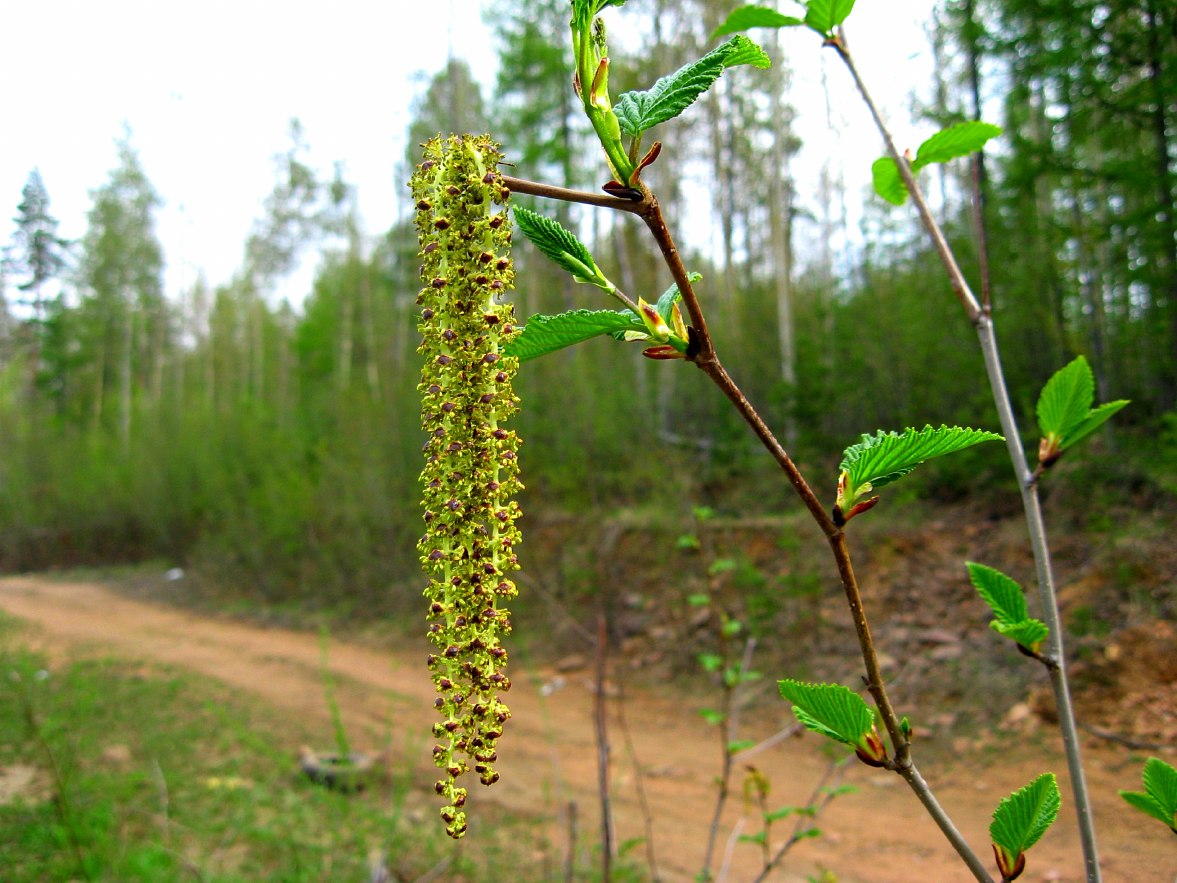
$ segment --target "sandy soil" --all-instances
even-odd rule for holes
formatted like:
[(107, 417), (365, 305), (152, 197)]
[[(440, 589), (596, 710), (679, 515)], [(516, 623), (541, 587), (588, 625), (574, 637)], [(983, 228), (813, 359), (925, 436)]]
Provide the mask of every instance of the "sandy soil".
[[(96, 584), (25, 577), (0, 580), (0, 608), (37, 626), (34, 639), (52, 654), (100, 653), (177, 665), (219, 680), (302, 719), (328, 719), (320, 685), (318, 636), (211, 618), (160, 604), (131, 600)], [(594, 839), (598, 830), (597, 761), (592, 722), (592, 685), (587, 672), (522, 671), (516, 665), (510, 701), (513, 715), (500, 749), (502, 781), (489, 790), (472, 785), (470, 846), (476, 848), (478, 816), (492, 817), (496, 803), (540, 818), (561, 850), (568, 802), (577, 803), (581, 843)], [(799, 882), (828, 868), (840, 883), (947, 882), (972, 879), (897, 775), (850, 764), (843, 779), (860, 790), (835, 800), (818, 821), (825, 835), (799, 844), (771, 880)], [(652, 811), (659, 868), (663, 881), (691, 881), (699, 869), (714, 802), (718, 736), (696, 713), (706, 703), (673, 692), (627, 687), (625, 711)], [(989, 862), (987, 827), (995, 802), (1045, 769), (1058, 773), (1065, 798), (1061, 819), (1031, 853), (1025, 881), (1081, 881), (1082, 866), (1061, 753), (1053, 737), (1044, 734), (1009, 763), (996, 764), (996, 751), (975, 750), (960, 758), (943, 749), (916, 760), (969, 842)], [(433, 691), (424, 666), (426, 642), (382, 650), (333, 641), (330, 654), (344, 720), (354, 732), (393, 733), (397, 752), (412, 752), (423, 789), (434, 779), (429, 757)], [(1095, 739), (1086, 745), (1085, 757), (1100, 839), (1101, 861), (1107, 883), (1177, 880), (1177, 842), (1157, 823), (1126, 809), (1116, 793), (1119, 788), (1139, 788), (1140, 754)], [(772, 779), (772, 806), (803, 804), (828, 768), (817, 737), (788, 738), (747, 759)], [(635, 793), (633, 768), (614, 717), (612, 779), (618, 841), (642, 836), (644, 826)], [(730, 831), (756, 832), (754, 807), (745, 816), (740, 769), (717, 850), (721, 857)], [(759, 848), (741, 843), (733, 848), (729, 881), (751, 880), (759, 867)], [(763, 739), (792, 722), (786, 708), (777, 717), (746, 736)], [(788, 835), (788, 823), (780, 823), (772, 839)]]

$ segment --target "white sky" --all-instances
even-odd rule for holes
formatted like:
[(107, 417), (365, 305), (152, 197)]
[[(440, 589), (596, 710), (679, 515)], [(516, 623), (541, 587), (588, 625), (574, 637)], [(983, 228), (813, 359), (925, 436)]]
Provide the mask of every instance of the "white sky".
[[(147, 175), (165, 203), (156, 217), (168, 264), (166, 290), (174, 297), (202, 271), (213, 286), (228, 280), (240, 263), (245, 240), (275, 179), (273, 157), (287, 148), (289, 119), (299, 117), (315, 163), (326, 176), (337, 159), (357, 189), (364, 228), (373, 235), (391, 226), (405, 192), (403, 182), (394, 179), (420, 74), (438, 71), (449, 51), (468, 60), (482, 82), (493, 83), (496, 60), (477, 0), (285, 2), (254, 0), (0, 0), (0, 245), (8, 242), (21, 190), (32, 168), (40, 168), (62, 236), (75, 240), (83, 235), (91, 191), (103, 184), (116, 162), (115, 142), (128, 126)], [(806, 147), (797, 167), (802, 176), (814, 176), (826, 151), (847, 151), (847, 179), (855, 189), (864, 186), (879, 144), (845, 74), (812, 33), (797, 30), (784, 39), (797, 86), (809, 97), (793, 96), (802, 114), (799, 125)], [(847, 24), (850, 43), (903, 145), (915, 146), (929, 131), (913, 132), (906, 124), (909, 91), (927, 80), (930, 53), (922, 30), (933, 0), (896, 3), (861, 0)], [(836, 106), (850, 127), (839, 144), (828, 138), (819, 73), (825, 63)], [(305, 292), (305, 279), (286, 292), (297, 302)], [(441, 23), (426, 24), (428, 12), (441, 17)]]

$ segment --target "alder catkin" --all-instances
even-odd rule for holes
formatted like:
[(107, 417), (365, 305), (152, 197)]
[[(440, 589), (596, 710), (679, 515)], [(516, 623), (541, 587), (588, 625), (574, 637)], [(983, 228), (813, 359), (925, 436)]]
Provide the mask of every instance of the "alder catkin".
[(499, 638), (510, 631), (510, 611), (503, 605), (518, 593), (509, 574), (518, 569), (519, 509), (513, 497), (520, 489), (516, 435), (503, 425), (520, 406), (511, 385), (519, 360), (503, 355), (503, 347), (516, 333), (512, 306), (498, 300), (513, 284), (514, 272), (510, 258), (511, 224), (505, 205), (509, 195), (496, 168), (503, 157), (487, 136), (452, 136), (429, 141), (411, 182), (422, 259), (420, 304), (422, 425), (427, 435), (422, 481), (425, 531), (417, 547), (428, 577), (429, 637), (438, 649), (427, 659), (437, 691), (434, 760), (444, 774), (434, 788), (446, 801), (440, 813), (450, 837), (460, 838), (466, 830), (466, 790), (457, 781), (472, 768), (486, 786), (497, 781), (497, 742), (511, 713), (499, 698), (511, 685), (503, 670), (508, 658)]

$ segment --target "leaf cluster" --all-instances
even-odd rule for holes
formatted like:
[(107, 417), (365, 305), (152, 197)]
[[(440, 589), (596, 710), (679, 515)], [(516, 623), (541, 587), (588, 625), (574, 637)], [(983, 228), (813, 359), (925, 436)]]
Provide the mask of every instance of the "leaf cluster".
[(1094, 375), (1084, 356), (1079, 356), (1055, 373), (1045, 385), (1038, 400), (1036, 411), (1041, 435), (1038, 460), (1044, 468), (1054, 463), (1064, 451), (1090, 436), (1112, 416), (1128, 404), (1128, 400), (1118, 400), (1094, 407)]
[(1139, 792), (1122, 790), (1118, 793), (1128, 804), (1167, 825), (1177, 835), (1177, 769), (1156, 757), (1146, 760), (1142, 776), (1145, 792)]
[(966, 566), (972, 583), (982, 598), (993, 611), (995, 618), (989, 625), (993, 630), (1014, 641), (1020, 646), (1035, 654), (1049, 635), (1049, 629), (1042, 621), (1030, 617), (1022, 587), (1015, 580), (994, 568), (967, 561)]

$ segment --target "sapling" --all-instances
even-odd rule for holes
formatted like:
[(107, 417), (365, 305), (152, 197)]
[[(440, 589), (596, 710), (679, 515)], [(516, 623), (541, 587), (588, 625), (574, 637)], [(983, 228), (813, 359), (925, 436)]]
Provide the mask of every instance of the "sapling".
[[(429, 435), (424, 476), (427, 532), (419, 547), (430, 579), (431, 635), (443, 652), (430, 656), (442, 716), (435, 755), (446, 776), (436, 786), (448, 802), (441, 814), (452, 837), (465, 832), (465, 790), (456, 785), (471, 755), (484, 783), (494, 782), (494, 745), (509, 715), (496, 693), (510, 684), (497, 668), (506, 655), (497, 638), (507, 614), (497, 604), (515, 594), (505, 574), (517, 567), (518, 510), (507, 497), (519, 487), (514, 435), (499, 425), (517, 407), (508, 383), (515, 365), (597, 336), (638, 344), (649, 359), (691, 363), (719, 388), (773, 458), (827, 540), (858, 638), (872, 710), (859, 694), (841, 685), (780, 680), (780, 691), (806, 726), (852, 748), (861, 761), (901, 775), (978, 881), (992, 879), (920, 773), (912, 753), (913, 725), (893, 708), (852, 561), (846, 526), (878, 504), (877, 490), (903, 477), (927, 460), (987, 441), (1005, 440), (1023, 480), (1023, 497), (1034, 491), (1035, 477), (1019, 466), (1020, 440), (1000, 375), (988, 304), (977, 304), (915, 183), (912, 167), (968, 155), (996, 134), (996, 127), (973, 123), (933, 136), (910, 164), (887, 137), (890, 156), (874, 170), (880, 190), (897, 199), (901, 188), (913, 196), (958, 296), (979, 332), (1004, 433), (945, 426), (868, 434), (845, 450), (836, 480), (836, 494), (828, 509), (776, 436), (722, 365), (695, 285), (701, 278), (687, 269), (656, 197), (641, 176), (661, 155), (661, 145), (643, 143), (647, 131), (680, 115), (732, 65), (769, 66), (767, 53), (746, 37), (734, 36), (704, 57), (657, 81), (649, 90), (610, 96), (607, 36), (599, 13), (625, 0), (573, 0), (571, 26), (576, 75), (573, 83), (604, 153), (610, 176), (600, 195), (497, 174), (498, 150), (485, 138), (452, 138), (430, 142), (413, 181), (422, 247), (423, 423)], [(494, 298), (511, 284), (506, 215), (493, 209), (511, 192), (590, 205), (636, 216), (646, 225), (674, 283), (654, 302), (625, 293), (602, 273), (588, 248), (572, 232), (534, 212), (515, 210), (517, 225), (538, 248), (577, 280), (597, 287), (625, 309), (576, 310), (556, 316), (533, 316), (521, 330), (512, 326), (509, 309)], [(1054, 776), (1046, 773), (1000, 803), (990, 833), (1002, 880), (1012, 880), (1024, 869), (1025, 853), (1053, 821), (1060, 802)], [(847, 51), (841, 28), (854, 0), (810, 0), (799, 18), (760, 8), (737, 10), (718, 34), (764, 25), (808, 27), (843, 57), (884, 136), (884, 126)], [(1058, 628), (1046, 622), (1053, 644), (1046, 654), (1065, 687)], [(1084, 835), (1090, 878), (1099, 879), (1093, 846)], [(1010, 628), (1027, 619), (1010, 609)], [(1046, 545), (1034, 541), (1037, 559)]]

